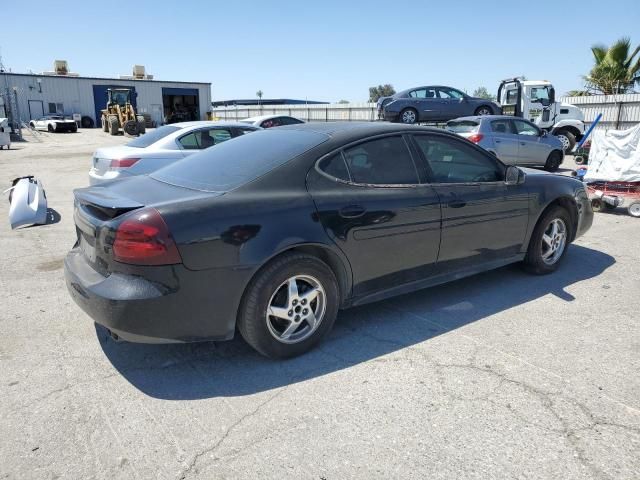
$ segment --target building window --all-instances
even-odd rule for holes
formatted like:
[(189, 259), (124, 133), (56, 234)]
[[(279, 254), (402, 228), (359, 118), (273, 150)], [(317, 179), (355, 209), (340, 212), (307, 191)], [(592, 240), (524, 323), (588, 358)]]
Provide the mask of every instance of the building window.
[(49, 114), (55, 114), (60, 113), (60, 114), (64, 113), (63, 103), (49, 103)]

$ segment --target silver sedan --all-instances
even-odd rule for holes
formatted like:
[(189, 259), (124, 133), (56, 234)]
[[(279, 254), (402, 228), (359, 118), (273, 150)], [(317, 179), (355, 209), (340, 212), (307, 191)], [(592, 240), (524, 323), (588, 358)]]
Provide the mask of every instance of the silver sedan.
[(446, 129), (462, 136), (484, 148), (495, 155), (504, 163), (510, 165), (533, 166), (541, 166), (550, 171), (557, 171), (564, 159), (563, 145), (560, 140), (527, 120), (510, 116), (494, 115), (463, 117), (447, 122)]
[(171, 124), (160, 127), (141, 136), (124, 145), (97, 149), (93, 155), (92, 164), (89, 174), (90, 185), (93, 185), (127, 176), (147, 174), (152, 172), (197, 152), (246, 133), (261, 129), (260, 128), (242, 123), (234, 122), (223, 122), (198, 121)]

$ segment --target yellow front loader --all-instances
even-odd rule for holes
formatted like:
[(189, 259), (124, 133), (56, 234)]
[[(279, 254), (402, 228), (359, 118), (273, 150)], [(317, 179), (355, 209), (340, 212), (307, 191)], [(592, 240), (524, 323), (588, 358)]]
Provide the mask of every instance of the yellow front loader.
[(128, 136), (137, 136), (145, 133), (145, 118), (141, 115), (137, 115), (131, 101), (132, 90), (125, 88), (111, 89), (107, 89), (108, 98), (106, 109), (101, 111), (101, 118), (103, 131), (108, 132), (112, 135), (118, 135), (121, 130)]

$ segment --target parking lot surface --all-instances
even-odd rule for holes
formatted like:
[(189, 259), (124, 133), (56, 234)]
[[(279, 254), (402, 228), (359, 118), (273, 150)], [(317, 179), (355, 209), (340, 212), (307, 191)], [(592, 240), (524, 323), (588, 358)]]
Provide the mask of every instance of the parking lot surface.
[(63, 280), (63, 258), (75, 241), (72, 188), (87, 186), (90, 158), (94, 147), (127, 142), (97, 130), (82, 130), (75, 134), (41, 134), (0, 153), (0, 181), (6, 185), (16, 176), (33, 174), (45, 183), (51, 224), (10, 231), (6, 197), (0, 204), (0, 370), (0, 478), (81, 479), (307, 478), (312, 479), (374, 478), (459, 479), (639, 479), (640, 472), (640, 221), (621, 211), (596, 214), (592, 229), (571, 247), (560, 269), (553, 276), (531, 277), (514, 266), (340, 313), (332, 335), (316, 351), (289, 361), (271, 361), (258, 355), (238, 336), (232, 342), (182, 345), (141, 345), (115, 342), (71, 301)]

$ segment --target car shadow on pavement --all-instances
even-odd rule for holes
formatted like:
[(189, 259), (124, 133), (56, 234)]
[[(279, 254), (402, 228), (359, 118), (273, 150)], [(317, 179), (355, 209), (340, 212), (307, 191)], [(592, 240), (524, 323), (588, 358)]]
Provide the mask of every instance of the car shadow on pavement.
[(318, 348), (300, 357), (283, 361), (270, 360), (254, 352), (238, 335), (230, 342), (157, 345), (133, 344), (113, 341), (103, 327), (96, 326), (97, 335), (104, 352), (113, 365), (134, 387), (155, 398), (175, 400), (248, 395), (300, 382), (344, 369), (414, 345), (503, 311), (551, 294), (567, 302), (577, 300), (565, 289), (573, 284), (595, 277), (615, 263), (614, 257), (582, 246), (572, 245), (558, 271), (545, 277), (526, 274), (517, 264), (440, 286), (340, 312), (332, 333)]

